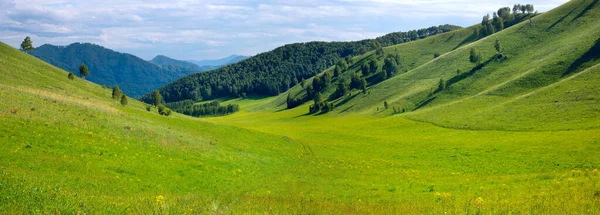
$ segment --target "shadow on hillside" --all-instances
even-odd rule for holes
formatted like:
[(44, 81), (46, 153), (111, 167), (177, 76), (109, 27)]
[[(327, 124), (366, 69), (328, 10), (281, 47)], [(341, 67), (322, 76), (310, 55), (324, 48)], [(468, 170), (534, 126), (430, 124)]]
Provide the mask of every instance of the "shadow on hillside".
[(466, 38), (462, 41), (455, 47), (451, 50), (456, 50), (456, 49), (461, 47), (466, 44), (476, 41), (481, 38), (474, 32), (470, 35), (470, 36)]
[(574, 7), (576, 8), (573, 8), (570, 12), (566, 14), (551, 25), (545, 30), (548, 31), (555, 27), (556, 25), (560, 23), (566, 18), (572, 14), (578, 7)]
[(357, 93), (346, 97), (344, 99), (335, 105), (335, 107), (337, 107), (341, 106), (345, 104), (356, 97), (359, 93), (360, 95), (360, 92)]
[[(446, 82), (446, 88), (467, 78), (473, 75), (478, 71), (482, 69), (486, 66), (492, 62), (497, 59), (496, 56), (492, 56), (492, 57), (483, 63), (478, 65), (473, 68), (468, 72), (462, 73), (455, 76), (450, 79)], [(434, 95), (442, 91), (442, 90), (438, 88), (430, 95), (424, 100), (417, 104), (413, 111), (415, 111), (427, 105), (433, 101), (434, 101), (436, 97)]]
[(572, 21), (574, 21), (580, 18), (587, 13), (587, 11), (591, 10), (600, 0), (596, 0), (594, 1), (590, 4), (577, 15)]
[(569, 75), (573, 73), (583, 64), (592, 61), (594, 61), (600, 58), (600, 38), (599, 38), (595, 41), (595, 45), (592, 47), (585, 53), (571, 64), (567, 69), (562, 75), (562, 77), (568, 76)]

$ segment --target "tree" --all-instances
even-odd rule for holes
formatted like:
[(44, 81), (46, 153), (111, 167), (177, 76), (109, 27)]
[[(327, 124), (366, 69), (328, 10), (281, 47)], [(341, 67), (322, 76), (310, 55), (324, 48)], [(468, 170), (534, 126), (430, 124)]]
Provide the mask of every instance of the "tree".
[(75, 75), (71, 72), (69, 72), (68, 77), (68, 79), (73, 80), (75, 77)]
[(383, 70), (383, 72), (385, 72), (387, 77), (390, 78), (394, 76), (395, 75), (398, 68), (397, 64), (396, 63), (393, 59), (388, 57), (384, 60), (384, 64), (382, 68)]
[(384, 108), (387, 109), (388, 109), (389, 106), (387, 101), (384, 101)]
[(32, 41), (28, 35), (21, 44), (21, 50), (27, 53), (28, 52), (32, 51), (34, 50), (33, 46)]
[(361, 71), (363, 76), (367, 76), (369, 75), (371, 70), (368, 64), (364, 63), (361, 67)]
[(369, 63), (370, 73), (373, 74), (377, 72), (379, 66), (378, 65), (377, 61), (374, 59), (372, 59)]
[(438, 86), (438, 91), (441, 91), (446, 89), (447, 85), (446, 80), (445, 82), (443, 78), (440, 78)]
[(470, 58), (469, 58), (471, 63), (474, 63), (478, 65), (479, 67), (481, 60), (481, 56), (479, 52), (478, 52), (476, 48), (471, 48), (470, 53)]
[(89, 75), (88, 67), (83, 63), (80, 65), (79, 72), (80, 74), (83, 79), (85, 79), (85, 77)]
[(158, 90), (154, 90), (156, 91), (153, 91), (154, 104), (156, 107), (160, 107), (159, 106), (161, 103), (161, 95), (159, 91)]
[(376, 50), (376, 55), (381, 56), (385, 55), (384, 54), (384, 51), (382, 47), (378, 47)]
[(348, 84), (346, 80), (340, 80), (338, 83), (337, 90), (336, 88), (336, 93), (335, 93), (337, 98), (341, 97), (347, 94), (349, 90), (348, 88)]
[(494, 46), (497, 51), (498, 54), (502, 53), (501, 52), (501, 48), (500, 43), (498, 39), (496, 39)]
[(527, 4), (525, 7), (528, 14), (530, 14), (534, 12), (534, 6), (531, 4)]
[(121, 98), (120, 103), (124, 106), (126, 106), (128, 103), (127, 96), (123, 94), (122, 96), (121, 94)]
[(334, 70), (334, 74), (333, 77), (338, 77), (341, 73), (341, 68), (339, 66), (335, 66)]
[(513, 7), (512, 11), (514, 12), (512, 13), (516, 15), (519, 11), (520, 9), (520, 4), (515, 4)]
[(527, 6), (525, 5), (520, 5), (520, 9), (521, 13), (525, 13), (527, 10)]
[(112, 92), (112, 98), (115, 99), (119, 99), (121, 98), (123, 94), (119, 87), (117, 86), (119, 85), (115, 85)]

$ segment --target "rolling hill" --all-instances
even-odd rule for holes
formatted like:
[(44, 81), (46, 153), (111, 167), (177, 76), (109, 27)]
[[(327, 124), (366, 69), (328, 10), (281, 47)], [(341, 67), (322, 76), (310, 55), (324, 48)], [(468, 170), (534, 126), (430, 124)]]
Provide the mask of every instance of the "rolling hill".
[(191, 67), (171, 66), (167, 65), (159, 66), (129, 54), (121, 53), (96, 45), (87, 43), (76, 43), (66, 46), (56, 46), (45, 44), (35, 49), (31, 54), (53, 65), (71, 72), (75, 74), (79, 74), (79, 67), (83, 62), (89, 67), (90, 75), (86, 78), (93, 82), (102, 85), (111, 86), (118, 85), (128, 95), (134, 97), (138, 97), (172, 81), (194, 72), (197, 72), (202, 69), (198, 67)]
[[(598, 60), (598, 1), (574, 0), (525, 22), (483, 38), (472, 36), (476, 26), (397, 45), (383, 48), (383, 55), (371, 52), (354, 57), (345, 72), (331, 79), (332, 84), (321, 91), (324, 99), (337, 105), (332, 111), (325, 114), (308, 114), (309, 101), (289, 110), (285, 106), (287, 94), (301, 95), (305, 92), (300, 85), (279, 96), (228, 99), (222, 102), (239, 104), (242, 111), (224, 117), (196, 118), (175, 113), (168, 117), (159, 115), (156, 109), (133, 99), (125, 106), (112, 99), (110, 89), (78, 78), (68, 80), (67, 72), (0, 42), (0, 159), (0, 214), (354, 214), (600, 214), (600, 149), (599, 96), (600, 66)], [(339, 81), (350, 76), (373, 58), (379, 63), (396, 54), (400, 56), (397, 75), (381, 80), (374, 79), (381, 69), (367, 75), (368, 85), (364, 94), (356, 89), (341, 98), (330, 97)], [(485, 59), (480, 67), (469, 62), (470, 48), (477, 48)], [(499, 61), (494, 46), (496, 40), (500, 41), (503, 57)], [(394, 114), (393, 107), (403, 107), (407, 112)], [(438, 91), (440, 79), (449, 81)], [(328, 67), (317, 77), (334, 70)], [(386, 100), (390, 108), (382, 107)]]

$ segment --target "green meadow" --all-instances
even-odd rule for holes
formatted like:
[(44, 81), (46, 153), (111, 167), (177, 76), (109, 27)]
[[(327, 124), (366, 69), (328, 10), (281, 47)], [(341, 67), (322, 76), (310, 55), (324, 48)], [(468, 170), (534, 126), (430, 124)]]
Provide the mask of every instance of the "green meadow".
[[(600, 63), (598, 45), (600, 11), (595, 1), (571, 1), (556, 9), (534, 17), (532, 26), (525, 22), (477, 41), (470, 41), (471, 28), (385, 48), (385, 52), (411, 56), (402, 59), (408, 71), (369, 87), (367, 95), (357, 91), (335, 102), (336, 110), (326, 114), (308, 114), (310, 102), (289, 110), (285, 108), (286, 92), (276, 97), (225, 100), (224, 104), (240, 104), (241, 111), (228, 116), (208, 118), (195, 118), (175, 113), (169, 117), (159, 115), (154, 107), (148, 112), (145, 104), (130, 98), (126, 107), (111, 98), (111, 90), (79, 78), (69, 80), (66, 72), (1, 42), (0, 51), (0, 214), (600, 214)], [(497, 38), (502, 42), (507, 61), (491, 61), (475, 73), (432, 95), (427, 95), (440, 79), (452, 80), (458, 70), (467, 72), (475, 65), (468, 62), (469, 49), (476, 46), (487, 59), (494, 56), (493, 44)], [(396, 114), (383, 107), (383, 101), (410, 111)], [(298, 95), (305, 92), (297, 85), (289, 91)], [(355, 56), (356, 64), (374, 55)], [(344, 76), (359, 69), (355, 64)], [(443, 54), (437, 58), (432, 55), (438, 52)]]

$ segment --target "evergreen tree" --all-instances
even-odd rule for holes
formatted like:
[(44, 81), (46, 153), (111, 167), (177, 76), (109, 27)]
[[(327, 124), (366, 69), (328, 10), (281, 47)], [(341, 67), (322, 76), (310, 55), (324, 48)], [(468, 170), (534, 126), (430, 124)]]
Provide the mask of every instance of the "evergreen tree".
[(79, 72), (80, 74), (83, 79), (85, 79), (85, 77), (89, 75), (88, 67), (83, 63), (80, 65)]
[(154, 90), (156, 91), (153, 91), (154, 104), (156, 107), (160, 107), (159, 106), (161, 103), (161, 99), (162, 101), (160, 93), (158, 90)]
[(31, 38), (28, 35), (21, 44), (21, 50), (27, 53), (28, 52), (32, 51), (34, 50)]
[(119, 85), (115, 85), (113, 88), (112, 94), (112, 98), (115, 99), (119, 99), (121, 98), (123, 93), (122, 92), (118, 86)]
[(446, 80), (445, 82), (443, 78), (440, 78), (438, 86), (438, 91), (441, 91), (446, 89), (447, 85)]
[(389, 106), (387, 101), (384, 101), (384, 108), (387, 110)]
[(127, 96), (123, 94), (124, 95), (121, 95), (120, 103), (124, 106), (126, 106), (128, 103)]
[(501, 48), (500, 43), (498, 39), (496, 39), (495, 42), (494, 46), (498, 54), (502, 53), (501, 52)]

